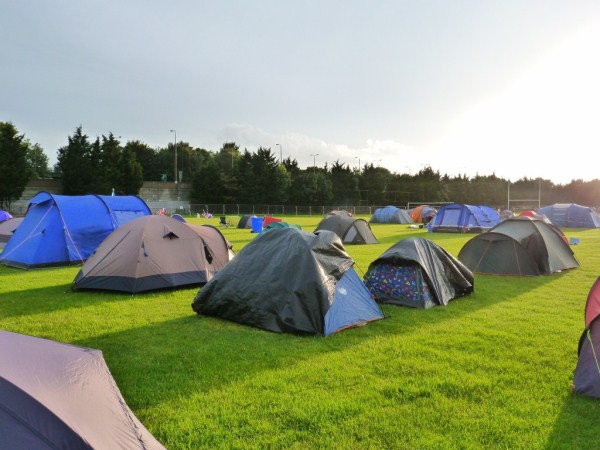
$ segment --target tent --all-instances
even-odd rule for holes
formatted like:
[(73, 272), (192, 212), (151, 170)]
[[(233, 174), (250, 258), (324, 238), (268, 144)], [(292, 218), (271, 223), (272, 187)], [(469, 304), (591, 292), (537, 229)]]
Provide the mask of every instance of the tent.
[(401, 209), (394, 206), (388, 206), (376, 209), (373, 215), (370, 220), (371, 223), (383, 223), (406, 224), (411, 224), (415, 222), (412, 219), (408, 214), (406, 210)]
[(329, 230), (316, 234), (303, 232), (294, 228), (284, 228), (271, 230), (259, 239), (254, 239), (237, 254), (234, 261), (221, 271), (198, 292), (191, 306), (196, 313), (221, 318), (271, 331), (307, 335), (327, 335), (383, 318), (382, 313), (353, 268), (354, 262), (346, 252), (339, 237)]
[(507, 209), (502, 211), (501, 210), (500, 215), (501, 219), (504, 220), (509, 219), (515, 217), (515, 215), (513, 211)]
[(506, 275), (538, 275), (549, 274), (580, 266), (564, 235), (560, 230), (542, 220), (525, 217), (519, 217), (502, 221), (488, 232), (482, 233), (469, 240), (459, 252), (458, 259), (473, 272)]
[(441, 206), (430, 223), (430, 231), (435, 232), (480, 232), (489, 230), (502, 221), (497, 211), (490, 207), (482, 205), (471, 205), (454, 203)]
[(251, 229), (252, 227), (252, 218), (257, 217), (254, 215), (243, 215), (240, 219), (237, 225), (237, 228), (244, 229)]
[(165, 448), (145, 427), (127, 405), (112, 376), (100, 350), (76, 346), (16, 333), (0, 330), (0, 449), (91, 449), (102, 450), (125, 449), (156, 450)]
[(416, 223), (429, 223), (437, 213), (436, 209), (430, 206), (426, 205), (421, 205), (409, 210), (408, 213), (415, 224)]
[(274, 229), (283, 228), (295, 228), (299, 230), (303, 229), (299, 226), (299, 225), (281, 221), (282, 222), (272, 222), (259, 233), (258, 233), (257, 237), (262, 235), (266, 232)]
[(568, 227), (591, 228), (596, 228), (600, 227), (600, 217), (592, 208), (579, 205), (574, 203), (572, 204), (556, 204), (537, 209), (537, 214), (544, 214), (556, 227)]
[(358, 219), (343, 215), (336, 215), (323, 218), (314, 231), (317, 232), (324, 230), (332, 231), (338, 235), (344, 244), (375, 244), (378, 242), (373, 233), (367, 221), (363, 219)]
[(585, 328), (580, 339), (578, 349), (578, 359), (574, 374), (573, 391), (576, 393), (597, 398), (600, 398), (600, 367), (598, 363), (600, 360), (600, 277), (598, 277), (589, 291), (585, 307)]
[(280, 222), (283, 220), (280, 218), (278, 218), (270, 216), (265, 216), (263, 220), (262, 228), (266, 228), (269, 224), (273, 223)]
[(22, 217), (12, 218), (7, 220), (0, 223), (0, 248), (4, 248), (7, 243), (21, 223), (24, 218)]
[(397, 305), (403, 305), (421, 308), (427, 308), (437, 305), (446, 306), (450, 300), (458, 297), (471, 294), (474, 288), (474, 277), (471, 271), (454, 257), (433, 241), (423, 238), (414, 237), (404, 239), (395, 244), (371, 263), (364, 277), (365, 284), (373, 296), (378, 302)]
[(187, 222), (184, 217), (179, 214), (175, 213), (177, 214), (172, 214), (171, 217), (172, 218), (184, 223)]
[(336, 215), (343, 215), (351, 217), (354, 215), (352, 213), (346, 210), (331, 210), (330, 213), (329, 211), (325, 217)]
[(122, 291), (132, 293), (206, 283), (229, 262), (231, 246), (218, 229), (209, 225), (199, 226), (181, 222), (167, 216), (152, 215), (139, 218), (120, 227), (111, 233), (98, 247), (82, 267), (74, 280), (73, 289), (90, 289)]
[(0, 263), (21, 268), (29, 268), (45, 266), (74, 264), (83, 263), (96, 248), (113, 230), (135, 218), (152, 214), (144, 201), (136, 196), (109, 196), (97, 195), (69, 196), (50, 194), (46, 192), (40, 192), (30, 200), (25, 218), (0, 255)]
[(6, 212), (8, 211), (0, 210), (0, 222), (6, 221), (7, 220), (13, 218), (13, 217), (10, 213)]

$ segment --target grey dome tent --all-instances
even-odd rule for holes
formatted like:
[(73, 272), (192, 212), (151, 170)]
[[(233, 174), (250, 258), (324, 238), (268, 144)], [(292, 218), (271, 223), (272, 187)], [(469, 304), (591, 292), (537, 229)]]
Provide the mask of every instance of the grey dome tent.
[(253, 240), (236, 255), (235, 259), (199, 290), (192, 303), (193, 310), (199, 314), (217, 317), (275, 332), (326, 336), (345, 329), (383, 318), (381, 311), (358, 276), (353, 268), (354, 262), (346, 252), (338, 236), (328, 230), (317, 234), (307, 233), (294, 228), (281, 228), (272, 230)]
[(600, 360), (600, 277), (598, 277), (589, 291), (585, 307), (585, 328), (580, 338), (578, 349), (578, 359), (574, 374), (573, 387), (573, 391), (576, 393), (596, 398), (600, 398), (600, 368), (598, 364)]
[(29, 449), (79, 449), (112, 450), (117, 449), (164, 450), (163, 446), (145, 427), (126, 404), (99, 350), (71, 345), (16, 333), (0, 330), (0, 450)]
[(446, 306), (451, 299), (471, 294), (474, 288), (474, 277), (471, 271), (459, 261), (436, 243), (427, 239), (414, 237), (404, 239), (395, 244), (371, 263), (364, 277), (365, 284), (377, 302), (421, 308), (429, 308), (436, 305)]
[(181, 222), (167, 216), (154, 215), (140, 218), (123, 225), (108, 236), (84, 264), (74, 280), (73, 289), (90, 289), (122, 291), (132, 293), (206, 283), (229, 262), (232, 251), (230, 245), (218, 229), (209, 225), (199, 226)]
[(410, 216), (407, 211), (394, 206), (388, 206), (376, 209), (373, 215), (370, 220), (370, 223), (383, 223), (406, 224), (413, 224), (414, 222)]
[(537, 275), (550, 274), (564, 270), (579, 267), (579, 264), (564, 235), (558, 228), (541, 220), (528, 217), (519, 217), (502, 221), (491, 230), (480, 234), (467, 241), (458, 254), (458, 259), (472, 271), (478, 273), (506, 275)]
[(378, 242), (373, 233), (367, 221), (363, 219), (355, 218), (343, 215), (332, 215), (321, 220), (314, 232), (318, 232), (324, 230), (331, 231), (337, 234), (344, 244), (375, 244)]
[(243, 215), (240, 219), (237, 225), (237, 228), (242, 229), (251, 229), (252, 227), (252, 218), (253, 218), (258, 216), (252, 215)]
[(592, 208), (579, 205), (574, 203), (572, 204), (556, 204), (540, 208), (537, 210), (537, 214), (544, 214), (556, 227), (600, 228), (600, 217)]
[(344, 215), (352, 218), (353, 214), (347, 210), (343, 210), (335, 209), (337, 210), (332, 210), (326, 214), (325, 218), (326, 217), (337, 215)]

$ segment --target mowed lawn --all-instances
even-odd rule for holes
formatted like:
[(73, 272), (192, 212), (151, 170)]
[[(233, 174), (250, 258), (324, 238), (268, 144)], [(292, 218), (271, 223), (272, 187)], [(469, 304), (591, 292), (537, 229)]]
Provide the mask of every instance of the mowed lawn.
[[(448, 306), (419, 311), (408, 307), (382, 306), (386, 319), (327, 337), (305, 337), (267, 332), (223, 320), (196, 315), (190, 307), (198, 288), (130, 295), (105, 292), (73, 292), (70, 288), (79, 267), (22, 270), (0, 266), (0, 328), (102, 350), (108, 365), (126, 401), (147, 428), (169, 449), (251, 448), (256, 449), (364, 449), (599, 448), (600, 401), (571, 394), (571, 388), (587, 293), (600, 273), (600, 230), (564, 229), (566, 236), (581, 238), (580, 244), (572, 247), (582, 267), (549, 276), (520, 278), (475, 275), (475, 294), (452, 301)], [(403, 225), (371, 225), (379, 245), (345, 247), (355, 261), (360, 276), (385, 249), (407, 236), (430, 238), (455, 256), (472, 234), (429, 233)], [(236, 228), (237, 218), (232, 218), (234, 228), (220, 228), (238, 253), (256, 234)], [(291, 217), (284, 220), (301, 225), (305, 231), (313, 231), (322, 217)], [(218, 218), (189, 221), (218, 225)]]

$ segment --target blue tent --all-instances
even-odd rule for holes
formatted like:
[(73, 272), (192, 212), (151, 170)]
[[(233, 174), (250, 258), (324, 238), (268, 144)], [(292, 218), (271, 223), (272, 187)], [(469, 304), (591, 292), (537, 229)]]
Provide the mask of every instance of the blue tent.
[(445, 205), (440, 208), (434, 218), (429, 225), (430, 232), (480, 232), (488, 230), (492, 228), (501, 222), (501, 218), (497, 211), (490, 207), (486, 206), (470, 205), (454, 203)]
[(398, 224), (415, 223), (406, 211), (394, 206), (387, 206), (385, 207), (376, 209), (370, 221), (372, 223), (394, 223)]
[(0, 255), (0, 263), (14, 267), (27, 268), (56, 265), (63, 265), (83, 263), (103, 240), (115, 229), (133, 219), (151, 214), (150, 209), (143, 200), (136, 196), (109, 196), (95, 195), (73, 196), (56, 195), (41, 191), (29, 203), (26, 216)]
[(6, 221), (7, 220), (13, 218), (13, 217), (10, 213), (6, 212), (8, 211), (0, 210), (0, 222)]
[(572, 204), (555, 204), (538, 209), (537, 214), (543, 214), (550, 220), (552, 224), (558, 227), (569, 227), (592, 228), (596, 228), (600, 227), (600, 218), (592, 208), (579, 205), (574, 203)]

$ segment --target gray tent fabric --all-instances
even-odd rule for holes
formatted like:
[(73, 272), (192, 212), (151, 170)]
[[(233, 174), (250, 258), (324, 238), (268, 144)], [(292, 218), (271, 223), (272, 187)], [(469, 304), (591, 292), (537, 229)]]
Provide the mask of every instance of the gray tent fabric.
[(82, 267), (74, 280), (73, 289), (90, 289), (122, 291), (132, 293), (206, 283), (229, 262), (233, 253), (230, 245), (217, 228), (207, 225), (200, 226), (182, 222), (168, 216), (152, 215), (134, 220), (113, 231), (98, 247)]
[(553, 273), (568, 269), (580, 267), (564, 235), (558, 228), (541, 220), (528, 217), (518, 217), (502, 221), (488, 232), (479, 234), (466, 243), (459, 252), (458, 259), (473, 272), (503, 275), (535, 276)]
[(258, 216), (252, 215), (243, 215), (240, 219), (237, 225), (237, 228), (244, 229), (251, 229), (252, 227), (252, 218)]
[(21, 223), (24, 219), (24, 217), (16, 217), (0, 222), (0, 248), (3, 248), (7, 243)]
[[(472, 272), (457, 259), (433, 241), (423, 238), (414, 237), (404, 239), (395, 244), (370, 264), (365, 277), (365, 284), (370, 288), (370, 277), (377, 267), (383, 264), (390, 264), (396, 266), (417, 265), (422, 271), (426, 283), (435, 301), (439, 305), (445, 306), (455, 298), (471, 294), (474, 289), (474, 277)], [(399, 297), (395, 298), (383, 295), (381, 291), (371, 290), (372, 294), (376, 292), (376, 300), (382, 303), (416, 306)]]
[(11, 332), (0, 330), (0, 450), (76, 449), (112, 450), (117, 449), (164, 450), (163, 446), (145, 427), (126, 404), (99, 350), (76, 346)]
[(323, 218), (314, 231), (315, 233), (324, 230), (331, 231), (337, 234), (341, 239), (343, 244), (374, 244), (378, 243), (367, 221), (363, 219), (359, 219), (343, 215), (333, 215)]
[(326, 336), (337, 331), (383, 318), (383, 315), (352, 267), (354, 262), (346, 252), (338, 236), (328, 230), (316, 234), (304, 232), (295, 228), (279, 228), (270, 231), (246, 245), (231, 262), (197, 293), (192, 304), (192, 309), (199, 314), (217, 317), (275, 332)]

